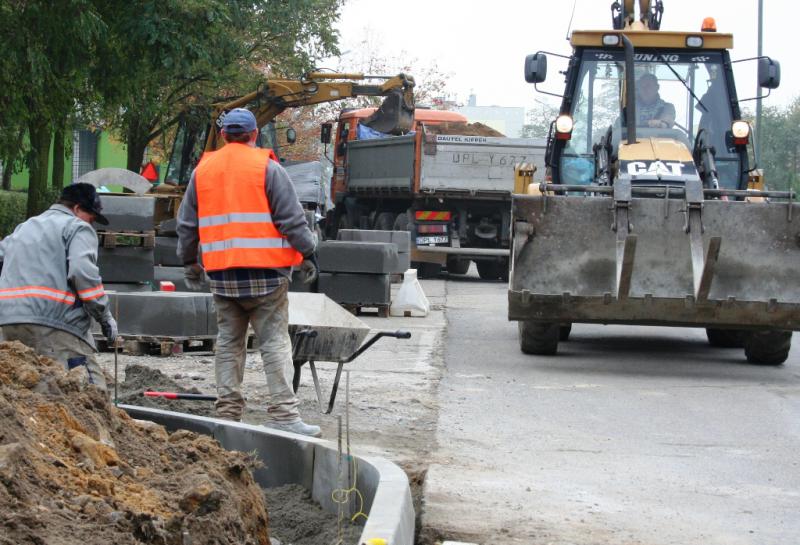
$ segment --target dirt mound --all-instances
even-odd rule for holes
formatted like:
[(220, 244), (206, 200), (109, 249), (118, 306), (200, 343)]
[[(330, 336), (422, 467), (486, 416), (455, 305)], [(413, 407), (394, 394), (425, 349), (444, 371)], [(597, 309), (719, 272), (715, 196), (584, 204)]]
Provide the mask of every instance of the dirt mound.
[(205, 393), (196, 388), (187, 389), (182, 387), (175, 381), (160, 371), (146, 366), (133, 364), (125, 367), (125, 380), (120, 386), (118, 392), (118, 401), (122, 404), (135, 405), (204, 416), (214, 416), (214, 403), (210, 401), (199, 401), (173, 400), (162, 398), (145, 397), (142, 393), (147, 390), (186, 393)]
[(269, 541), (264, 499), (249, 470), (255, 462), (243, 453), (225, 451), (211, 438), (182, 430), (169, 435), (161, 426), (133, 421), (126, 413), (115, 408), (98, 389), (81, 384), (80, 376), (66, 373), (61, 366), (18, 343), (0, 342), (0, 545), (38, 544), (81, 545), (117, 544), (212, 545), (267, 545)]
[(437, 125), (426, 126), (425, 130), (429, 133), (435, 134), (452, 135), (482, 136), (495, 137), (504, 137), (505, 135), (491, 127), (480, 122), (470, 123), (465, 123), (448, 122)]

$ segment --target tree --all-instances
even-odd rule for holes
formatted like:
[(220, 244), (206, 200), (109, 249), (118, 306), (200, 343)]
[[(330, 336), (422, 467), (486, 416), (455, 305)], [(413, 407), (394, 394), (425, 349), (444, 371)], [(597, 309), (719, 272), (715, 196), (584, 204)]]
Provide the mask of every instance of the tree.
[(29, 147), (26, 159), (30, 171), (27, 208), (28, 217), (41, 212), (47, 205), (48, 186), (47, 179), (53, 130), (58, 120), (65, 118), (89, 91), (88, 72), (94, 57), (95, 44), (100, 41), (105, 30), (105, 25), (89, 0), (30, 0), (23, 2), (3, 2), (0, 6), (0, 32), (4, 37), (4, 52), (0, 66), (4, 95), (0, 102), (4, 117), (4, 126), (18, 131), (25, 127), (28, 135)]
[[(800, 135), (797, 130), (800, 126), (800, 97), (796, 97), (792, 103), (785, 107), (765, 106), (762, 111), (761, 136), (761, 157), (757, 166), (763, 169), (767, 185), (770, 189), (783, 190), (793, 189), (800, 192)], [(755, 125), (752, 112), (744, 111), (744, 117)]]
[(342, 0), (253, 1), (245, 3), (234, 0), (163, 0), (159, 2), (130, 2), (123, 5), (113, 0), (98, 0), (111, 27), (111, 38), (102, 53), (103, 62), (98, 63), (95, 76), (111, 127), (123, 135), (128, 151), (127, 168), (138, 172), (147, 145), (172, 127), (186, 109), (194, 105), (208, 106), (220, 98), (238, 95), (255, 89), (267, 72), (301, 72), (310, 68), (318, 57), (335, 53), (337, 37), (333, 25), (339, 14)]
[(526, 113), (526, 123), (522, 126), (521, 136), (525, 138), (547, 138), (549, 134), (551, 124), (557, 117), (559, 110), (557, 106), (536, 100), (536, 108), (529, 109)]

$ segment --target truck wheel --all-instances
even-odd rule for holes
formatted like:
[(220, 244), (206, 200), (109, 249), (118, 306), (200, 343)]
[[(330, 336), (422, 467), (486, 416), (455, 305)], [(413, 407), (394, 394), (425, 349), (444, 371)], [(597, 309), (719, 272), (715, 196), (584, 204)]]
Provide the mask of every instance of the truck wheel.
[(744, 349), (748, 362), (761, 365), (779, 365), (785, 362), (788, 357), (791, 346), (792, 331), (769, 330), (767, 331), (757, 331), (746, 334), (744, 341)]
[(471, 261), (467, 259), (449, 258), (448, 259), (446, 264), (447, 272), (451, 274), (457, 274), (462, 275), (467, 273), (469, 269)]
[(518, 321), (518, 327), (520, 348), (523, 353), (537, 355), (556, 355), (558, 346), (560, 333), (560, 326), (556, 323), (541, 323), (529, 321)]
[(393, 230), (398, 231), (410, 231), (408, 213), (399, 213), (395, 219), (393, 227)]
[(390, 212), (381, 212), (377, 217), (374, 224), (374, 230), (386, 230), (390, 231), (393, 230), (396, 220), (395, 215)]
[(571, 322), (567, 324), (563, 324), (559, 326), (559, 341), (567, 341), (571, 333), (572, 326)]
[(711, 346), (723, 348), (742, 348), (744, 345), (745, 332), (737, 330), (720, 329), (712, 328), (706, 328), (706, 330), (708, 341)]
[(427, 278), (436, 278), (441, 270), (441, 265), (437, 263), (423, 262), (416, 262), (416, 265), (412, 262), (412, 267), (416, 266), (417, 272), (418, 278), (422, 279)]
[(502, 264), (495, 261), (486, 261), (478, 260), (476, 264), (478, 272), (480, 278), (486, 280), (496, 280), (501, 279), (504, 273), (507, 274), (507, 271), (503, 271)]

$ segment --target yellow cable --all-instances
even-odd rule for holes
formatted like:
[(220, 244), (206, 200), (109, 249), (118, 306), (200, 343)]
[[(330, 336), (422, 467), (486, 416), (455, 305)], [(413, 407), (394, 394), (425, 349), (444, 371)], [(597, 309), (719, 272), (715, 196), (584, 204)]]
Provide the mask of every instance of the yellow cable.
[(357, 512), (351, 516), (350, 521), (355, 522), (359, 517), (363, 517), (366, 521), (368, 518), (367, 514), (363, 512), (364, 502), (363, 495), (357, 488), (357, 459), (353, 456), (348, 455), (353, 465), (353, 483), (351, 487), (346, 489), (336, 489), (332, 491), (331, 497), (333, 502), (340, 504), (347, 504), (349, 501), (351, 493), (356, 493), (359, 503), (359, 507)]

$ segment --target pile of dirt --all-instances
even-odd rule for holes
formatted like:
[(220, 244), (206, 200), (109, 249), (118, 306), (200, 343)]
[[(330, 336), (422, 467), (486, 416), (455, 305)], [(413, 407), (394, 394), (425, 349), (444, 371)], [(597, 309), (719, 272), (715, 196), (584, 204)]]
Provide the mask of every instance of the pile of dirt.
[(205, 393), (196, 388), (183, 388), (175, 381), (157, 369), (141, 365), (132, 364), (125, 367), (125, 379), (118, 389), (118, 400), (120, 404), (134, 405), (204, 416), (214, 416), (214, 403), (210, 401), (178, 400), (173, 400), (160, 397), (147, 397), (142, 394), (145, 390), (167, 392), (190, 393)]
[(66, 373), (61, 365), (39, 356), (19, 342), (0, 342), (0, 544), (104, 545), (108, 544), (221, 545), (269, 545), (268, 521), (263, 494), (250, 473), (255, 461), (243, 453), (225, 451), (211, 438), (186, 431), (168, 434), (162, 426), (135, 421), (112, 405), (101, 391), (81, 383), (81, 374)]
[(437, 125), (426, 126), (425, 130), (429, 133), (433, 134), (452, 135), (480, 136), (495, 137), (504, 137), (505, 135), (491, 127), (480, 122), (470, 123), (465, 123), (448, 122)]

